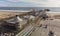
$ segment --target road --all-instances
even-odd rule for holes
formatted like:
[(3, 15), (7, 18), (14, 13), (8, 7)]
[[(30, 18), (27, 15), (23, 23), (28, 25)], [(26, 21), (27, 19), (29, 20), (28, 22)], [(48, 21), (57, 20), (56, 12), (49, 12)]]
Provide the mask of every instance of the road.
[(48, 25), (47, 29), (42, 27), (36, 27), (36, 30), (32, 32), (33, 33), (29, 36), (48, 36), (50, 30), (54, 32), (54, 36), (60, 36), (60, 19), (55, 19), (51, 20), (46, 20), (39, 24), (43, 24), (43, 27), (46, 23)]

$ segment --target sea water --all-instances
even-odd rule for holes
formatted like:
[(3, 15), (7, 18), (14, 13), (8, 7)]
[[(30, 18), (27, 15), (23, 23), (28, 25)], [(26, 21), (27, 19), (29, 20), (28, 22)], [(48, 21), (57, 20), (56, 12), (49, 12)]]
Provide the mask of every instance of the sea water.
[(46, 9), (50, 9), (50, 11), (59, 12), (60, 12), (60, 7), (0, 7), (0, 10), (14, 10), (23, 11), (27, 11), (31, 9), (41, 10)]

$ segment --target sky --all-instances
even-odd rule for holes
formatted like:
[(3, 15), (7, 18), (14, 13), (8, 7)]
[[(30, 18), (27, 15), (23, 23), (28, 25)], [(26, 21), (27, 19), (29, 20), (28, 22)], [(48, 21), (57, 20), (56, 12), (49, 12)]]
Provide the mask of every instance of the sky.
[(60, 7), (60, 0), (0, 0), (0, 7)]

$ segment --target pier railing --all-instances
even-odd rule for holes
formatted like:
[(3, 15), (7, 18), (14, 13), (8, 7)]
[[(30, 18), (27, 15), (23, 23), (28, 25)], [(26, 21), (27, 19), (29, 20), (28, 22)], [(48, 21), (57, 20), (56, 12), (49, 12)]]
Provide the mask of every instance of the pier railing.
[(28, 36), (33, 32), (34, 28), (34, 26), (33, 25), (29, 25), (31, 26), (27, 26), (29, 27), (23, 30), (19, 33), (15, 36)]

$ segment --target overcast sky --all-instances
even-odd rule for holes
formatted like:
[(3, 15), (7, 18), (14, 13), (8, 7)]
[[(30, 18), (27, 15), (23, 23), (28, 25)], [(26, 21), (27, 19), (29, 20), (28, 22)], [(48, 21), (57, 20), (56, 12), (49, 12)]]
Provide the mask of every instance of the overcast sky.
[(60, 0), (0, 0), (0, 7), (60, 7)]

